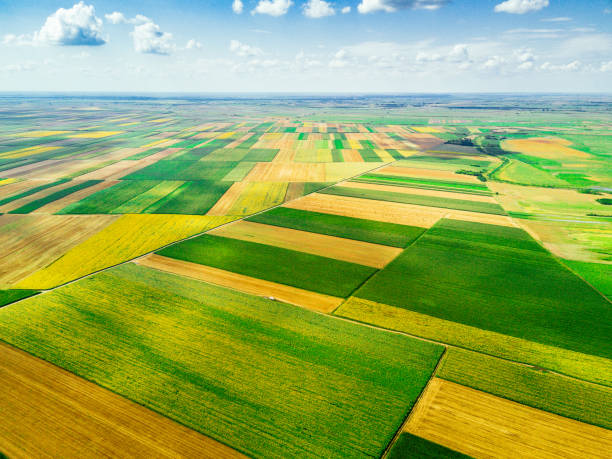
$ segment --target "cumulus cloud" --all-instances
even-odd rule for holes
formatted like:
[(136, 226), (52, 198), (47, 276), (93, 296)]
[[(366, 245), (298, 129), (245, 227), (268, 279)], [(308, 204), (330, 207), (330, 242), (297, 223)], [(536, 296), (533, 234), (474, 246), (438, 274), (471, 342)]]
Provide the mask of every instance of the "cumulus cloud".
[(232, 4), (232, 8), (233, 12), (237, 14), (241, 14), (243, 11), (243, 2), (240, 0), (234, 0)]
[(131, 33), (133, 40), (135, 51), (147, 54), (151, 54), (168, 55), (176, 48), (172, 42), (172, 34), (160, 31), (160, 27), (151, 20), (143, 16), (137, 16), (134, 20), (138, 21)]
[(540, 70), (549, 71), (575, 71), (580, 70), (583, 66), (581, 62), (577, 60), (575, 60), (569, 63), (557, 65), (546, 62), (540, 66)]
[(548, 6), (549, 4), (549, 0), (507, 0), (503, 2), (496, 5), (494, 9), (495, 12), (501, 12), (513, 14), (524, 14), (528, 12), (538, 11)]
[(392, 12), (402, 9), (417, 9), (436, 10), (449, 3), (450, 3), (450, 0), (361, 0), (361, 2), (357, 7), (358, 11), (363, 14), (375, 12), (379, 11)]
[(341, 9), (341, 13), (344, 14), (350, 13), (351, 9), (351, 7), (350, 6), (346, 6)]
[(190, 39), (187, 43), (185, 47), (185, 48), (189, 50), (192, 49), (200, 49), (202, 48), (202, 44), (198, 41), (194, 39)]
[(237, 40), (231, 40), (229, 49), (233, 53), (241, 57), (255, 56), (262, 55), (263, 51), (260, 49), (241, 42)]
[(47, 18), (45, 23), (40, 30), (34, 33), (34, 42), (46, 44), (68, 46), (76, 45), (89, 46), (96, 46), (105, 44), (106, 40), (102, 37), (102, 20), (97, 17), (93, 5), (86, 5), (81, 1), (69, 9), (61, 8)]
[(115, 25), (118, 24), (122, 23), (126, 23), (128, 22), (126, 18), (123, 14), (123, 13), (116, 11), (113, 12), (109, 14), (105, 14), (105, 19), (110, 23)]
[(276, 17), (286, 14), (289, 9), (293, 4), (292, 0), (260, 0), (256, 7), (252, 12), (252, 14), (264, 14)]
[(3, 36), (2, 45), (16, 45), (20, 46), (25, 45), (33, 45), (32, 36), (24, 34), (17, 35), (13, 34), (7, 34)]
[(303, 5), (304, 15), (311, 18), (319, 18), (334, 15), (335, 11), (330, 3), (324, 0), (310, 0)]

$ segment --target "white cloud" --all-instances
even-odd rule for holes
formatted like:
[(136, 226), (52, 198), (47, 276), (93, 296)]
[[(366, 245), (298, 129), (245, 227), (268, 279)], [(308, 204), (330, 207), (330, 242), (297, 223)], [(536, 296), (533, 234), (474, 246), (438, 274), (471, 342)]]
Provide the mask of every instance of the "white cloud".
[(109, 14), (105, 14), (105, 18), (109, 23), (114, 24), (126, 23), (128, 22), (126, 18), (123, 14), (123, 13), (117, 11), (113, 11), (115, 12)]
[(242, 43), (237, 40), (231, 40), (229, 49), (233, 53), (241, 57), (254, 56), (262, 55), (263, 51), (259, 48), (251, 46), (247, 44)]
[(276, 17), (286, 14), (289, 9), (293, 4), (292, 0), (260, 0), (256, 7), (252, 12), (252, 14), (264, 14)]
[(34, 41), (38, 43), (67, 46), (72, 45), (94, 46), (106, 44), (106, 40), (102, 36), (102, 20), (95, 16), (95, 10), (93, 5), (86, 5), (81, 1), (69, 9), (61, 8), (47, 18), (45, 23), (40, 30), (34, 33)]
[(346, 6), (342, 8), (341, 11), (342, 14), (346, 14), (351, 12), (351, 8), (350, 6)]
[(568, 22), (574, 20), (570, 17), (552, 17), (554, 18), (549, 18), (541, 19), (542, 22)]
[(232, 4), (232, 8), (233, 12), (237, 14), (241, 14), (243, 11), (243, 2), (240, 0), (234, 0)]
[(392, 12), (402, 9), (418, 9), (435, 10), (451, 2), (448, 0), (361, 0), (361, 2), (357, 7), (358, 11), (363, 14), (379, 11)]
[(600, 67), (600, 71), (603, 72), (611, 72), (612, 70), (612, 61), (607, 61), (609, 62), (602, 62)]
[(495, 12), (501, 12), (513, 14), (524, 14), (528, 12), (537, 11), (541, 10), (549, 5), (549, 0), (507, 0), (503, 2), (496, 5), (494, 9)]
[(540, 70), (547, 71), (557, 71), (555, 72), (564, 71), (575, 71), (580, 70), (583, 66), (581, 62), (577, 60), (571, 62), (566, 64), (559, 64), (555, 65), (548, 62), (543, 63), (540, 67)]
[(303, 5), (304, 15), (310, 18), (319, 18), (334, 15), (335, 11), (329, 2), (322, 0), (308, 0), (308, 2)]
[(32, 36), (24, 34), (19, 35), (11, 34), (7, 34), (3, 36), (2, 45), (15, 45), (19, 46), (28, 45), (33, 45)]
[(202, 48), (202, 44), (198, 41), (194, 39), (190, 39), (187, 43), (185, 47), (189, 50), (190, 49), (200, 49)]
[(172, 41), (172, 34), (160, 30), (159, 26), (149, 19), (143, 16), (136, 16), (139, 22), (131, 33), (133, 40), (135, 51), (147, 54), (155, 54), (166, 55), (174, 51), (175, 47)]

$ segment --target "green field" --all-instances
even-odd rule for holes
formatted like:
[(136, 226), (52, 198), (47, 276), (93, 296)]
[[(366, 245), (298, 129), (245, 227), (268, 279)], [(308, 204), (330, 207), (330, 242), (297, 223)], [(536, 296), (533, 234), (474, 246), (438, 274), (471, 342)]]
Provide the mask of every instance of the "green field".
[(133, 265), (125, 265), (0, 310), (0, 339), (12, 344), (245, 452), (258, 457), (357, 457), (380, 456), (429, 378), (442, 352), (442, 347), (321, 315), (303, 309)]
[(339, 297), (347, 297), (365, 280), (374, 273), (376, 269), (356, 264), (310, 254), (262, 244), (216, 236), (203, 235), (160, 250), (158, 254), (169, 257), (205, 265), (253, 277)]
[(95, 185), (101, 182), (100, 180), (88, 180), (52, 193), (42, 198), (34, 200), (10, 212), (16, 214), (26, 214), (37, 210), (45, 205), (53, 202), (78, 191)]
[(104, 214), (111, 213), (123, 204), (150, 190), (158, 185), (161, 181), (147, 180), (140, 181), (122, 181), (110, 187), (95, 193), (77, 202), (71, 204), (57, 213), (61, 214)]
[(449, 348), (446, 353), (436, 375), (441, 378), (536, 408), (612, 430), (612, 389), (598, 385), (540, 370), (536, 368), (509, 362), (504, 360), (458, 348)]
[(400, 203), (443, 208), (501, 215), (507, 214), (502, 207), (496, 203), (473, 201), (457, 199), (444, 198), (433, 196), (416, 195), (400, 192), (385, 191), (339, 186), (335, 186), (324, 190), (321, 193), (367, 199), (396, 202)]
[(612, 357), (609, 339), (612, 334), (612, 309), (606, 300), (542, 249), (519, 229), (476, 223), (442, 220), (374, 277), (355, 293), (357, 297), (403, 308), (442, 319), (566, 349), (608, 358)]
[(385, 458), (391, 459), (466, 459), (471, 457), (452, 450), (422, 438), (411, 434), (407, 432), (402, 432)]
[(333, 236), (357, 240), (373, 243), (403, 248), (411, 243), (424, 232), (423, 228), (409, 226), (341, 216), (282, 207), (278, 207), (249, 218), (246, 220), (272, 225)]
[(33, 187), (23, 192), (18, 193), (14, 195), (0, 199), (0, 206), (22, 198), (29, 196), (38, 192), (55, 186), (60, 185), (69, 181), (68, 179), (62, 179), (55, 181), (51, 182), (41, 185)]
[(609, 299), (612, 300), (612, 264), (587, 262), (568, 260), (563, 260), (562, 262), (598, 290)]
[(162, 160), (123, 177), (124, 180), (185, 180), (183, 181), (202, 180), (213, 181), (222, 180), (238, 163), (234, 161), (224, 161)]
[(173, 191), (144, 210), (147, 213), (170, 214), (189, 214), (196, 215), (205, 214), (229, 188), (232, 184), (229, 182), (218, 182), (196, 181), (194, 182), (187, 182)]

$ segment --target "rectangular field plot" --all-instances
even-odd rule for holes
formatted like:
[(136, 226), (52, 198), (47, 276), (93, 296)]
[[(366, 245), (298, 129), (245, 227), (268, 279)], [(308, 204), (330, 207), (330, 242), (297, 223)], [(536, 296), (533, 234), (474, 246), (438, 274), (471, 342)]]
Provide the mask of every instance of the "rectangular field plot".
[(352, 180), (368, 183), (375, 183), (399, 186), (416, 187), (430, 189), (436, 189), (449, 191), (453, 191), (477, 193), (489, 195), (491, 194), (486, 185), (479, 182), (469, 183), (458, 181), (443, 180), (430, 178), (425, 178), (402, 176), (368, 173)]
[(182, 180), (186, 181), (197, 180), (203, 180), (212, 181), (221, 180), (237, 166), (238, 162), (226, 161), (197, 161), (161, 160), (128, 175), (122, 178), (125, 180)]
[(481, 202), (469, 200), (443, 198), (435, 196), (426, 196), (418, 194), (410, 194), (403, 192), (397, 192), (368, 189), (363, 189), (347, 186), (333, 186), (335, 187), (323, 189), (320, 193), (352, 197), (364, 199), (387, 201), (416, 205), (444, 208), (498, 215), (505, 215), (506, 213), (499, 204), (490, 202)]
[(158, 255), (201, 264), (257, 278), (337, 297), (347, 297), (366, 279), (374, 273), (376, 269), (356, 264), (273, 246), (212, 235), (203, 235), (160, 250)]
[(511, 459), (516, 457), (545, 458), (559, 457), (580, 459), (587, 457), (604, 459), (612, 448), (612, 431), (548, 413), (447, 381), (433, 378), (412, 412), (405, 426), (406, 431), (465, 454), (478, 458), (491, 457)]
[(424, 232), (423, 228), (418, 227), (343, 216), (323, 213), (306, 211), (285, 207), (279, 207), (249, 218), (248, 221), (305, 231), (389, 246), (403, 248), (408, 245)]
[(131, 264), (124, 265), (0, 310), (0, 338), (37, 356), (182, 423), (243, 452), (256, 457), (379, 457), (427, 382), (441, 354), (442, 347), (325, 316), (302, 309)]
[(410, 458), (431, 459), (470, 459), (470, 456), (465, 455), (430, 441), (406, 432), (402, 432), (390, 450), (386, 458), (391, 459), (406, 459)]
[(515, 228), (447, 220), (442, 220), (355, 293), (357, 297), (410, 310), (442, 319), (574, 351), (606, 358), (612, 357), (609, 339), (612, 334), (612, 309), (607, 301), (596, 291), (560, 264), (522, 230)]
[[(8, 415), (2, 416), (0, 423), (0, 451), (13, 457), (70, 457), (78, 453), (85, 457), (114, 456), (120, 448), (123, 455), (138, 457), (194, 456), (208, 458), (240, 458), (244, 456), (228, 447), (124, 398), (51, 364), (3, 343), (0, 343), (0, 375), (4, 387), (0, 395), (0, 404)], [(38, 424), (36, 429), (31, 428), (32, 419), (46, 419)]]
[(401, 249), (382, 245), (342, 238), (304, 231), (247, 221), (239, 221), (211, 231), (210, 234), (241, 240), (254, 242), (327, 257), (381, 269), (394, 258), (401, 253)]

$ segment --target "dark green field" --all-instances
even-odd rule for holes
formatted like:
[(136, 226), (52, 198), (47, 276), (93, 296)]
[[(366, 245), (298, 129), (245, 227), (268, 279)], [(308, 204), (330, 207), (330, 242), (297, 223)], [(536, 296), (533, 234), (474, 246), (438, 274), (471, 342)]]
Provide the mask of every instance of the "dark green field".
[(339, 237), (402, 248), (406, 247), (425, 231), (423, 228), (341, 216), (316, 212), (312, 212), (283, 207), (279, 207), (246, 219), (250, 221)]
[(159, 201), (145, 210), (145, 213), (172, 214), (193, 214), (198, 215), (206, 213), (229, 188), (232, 182), (218, 182), (196, 181), (194, 182), (187, 182), (173, 192), (167, 195)]
[(448, 181), (425, 178), (421, 178), (400, 176), (387, 175), (370, 173), (366, 174), (352, 180), (359, 182), (367, 183), (384, 184), (400, 186), (416, 187), (442, 190), (449, 191), (453, 191), (470, 192), (480, 194), (491, 194), (486, 186), (480, 184)]
[(16, 214), (24, 214), (32, 212), (48, 204), (78, 191), (92, 186), (101, 182), (101, 180), (88, 180), (52, 193), (42, 198), (34, 200), (10, 212)]
[(0, 290), (0, 308), (6, 305), (24, 298), (26, 298), (35, 294), (39, 292), (35, 290), (13, 289), (10, 290)]
[(376, 269), (356, 264), (262, 244), (216, 236), (203, 235), (160, 250), (158, 254), (169, 257), (205, 265), (249, 276), (334, 296), (347, 297), (366, 279), (374, 273)]
[(468, 459), (470, 456), (465, 455), (406, 432), (402, 432), (396, 441), (386, 457), (390, 459)]
[(574, 275), (535, 243), (529, 241), (521, 230), (477, 223), (442, 220), (355, 293), (357, 297), (404, 308), (443, 319), (567, 349), (608, 358), (612, 356), (609, 339), (612, 334), (612, 309), (604, 298)]

